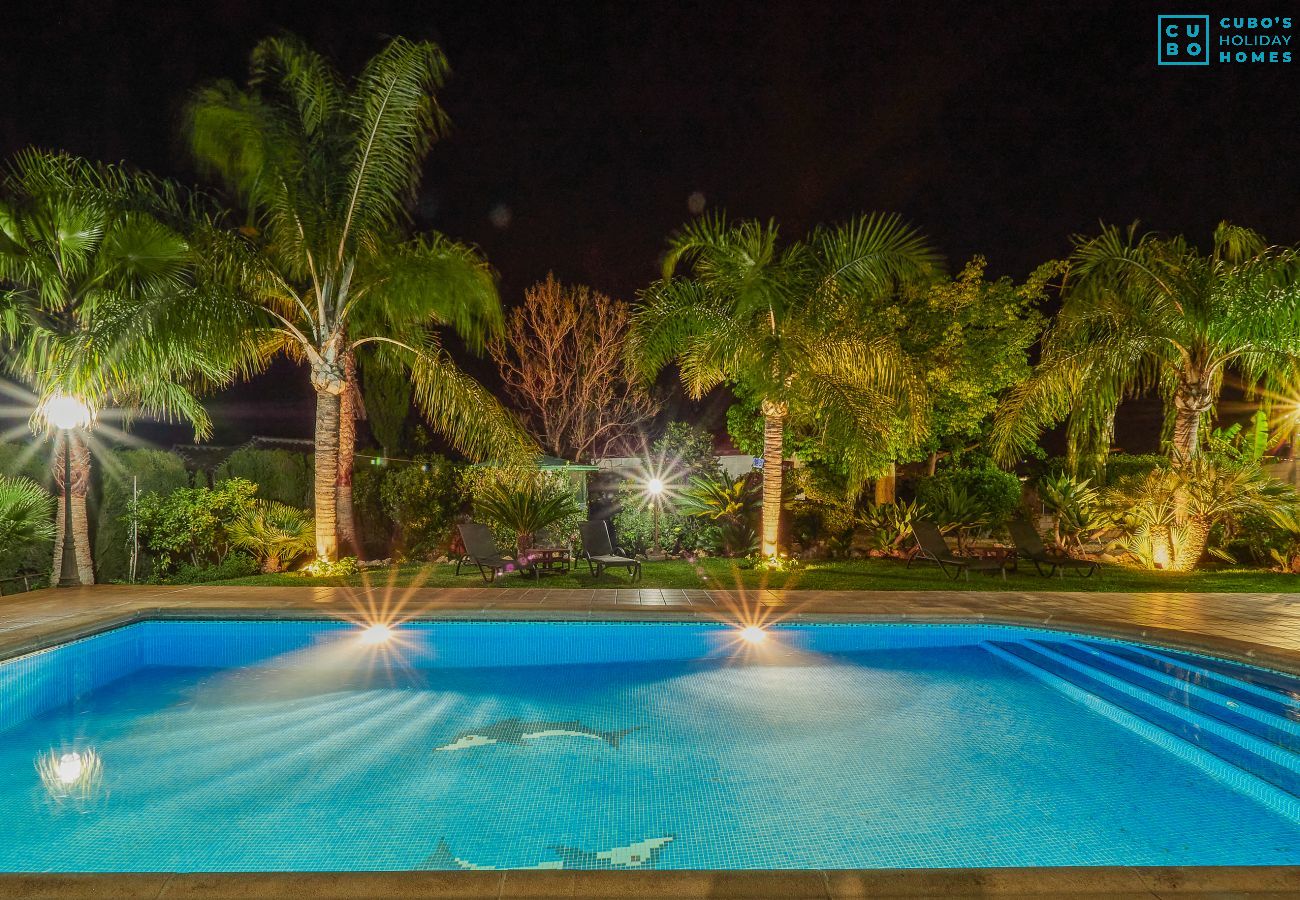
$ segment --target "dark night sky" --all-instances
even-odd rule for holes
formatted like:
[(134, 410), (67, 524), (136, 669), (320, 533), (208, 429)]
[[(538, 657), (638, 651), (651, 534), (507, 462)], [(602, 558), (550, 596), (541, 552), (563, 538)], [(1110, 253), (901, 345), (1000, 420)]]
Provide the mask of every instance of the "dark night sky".
[[(259, 37), (283, 29), (296, 31), (352, 71), (390, 34), (434, 39), (444, 47), (455, 73), (443, 97), (456, 128), (430, 155), (418, 222), (480, 245), (499, 271), (507, 304), (546, 272), (628, 298), (654, 276), (665, 235), (688, 217), (687, 197), (697, 191), (732, 215), (776, 217), (790, 233), (869, 209), (896, 210), (926, 230), (955, 265), (976, 252), (988, 256), (992, 273), (1022, 276), (1038, 262), (1067, 252), (1070, 233), (1139, 218), (1150, 227), (1203, 239), (1222, 217), (1253, 226), (1277, 243), (1300, 242), (1296, 162), (1300, 157), (1300, 64), (1168, 69), (1155, 66), (1156, 14), (1174, 12), (1300, 16), (1300, 4), (1055, 3), (661, 3), (319, 2), (297, 4), (226, 0), (132, 5), (105, 0), (34, 4), (21, 0), (6, 7), (7, 50), (0, 58), (0, 152), (35, 144), (135, 164), (187, 180), (194, 178), (175, 133), (187, 91), (207, 79), (243, 76), (248, 51)], [(311, 403), (305, 375), (290, 369), (211, 401), (225, 441), (251, 433), (308, 436)], [(510, 224), (499, 228), (489, 213), (508, 207)]]

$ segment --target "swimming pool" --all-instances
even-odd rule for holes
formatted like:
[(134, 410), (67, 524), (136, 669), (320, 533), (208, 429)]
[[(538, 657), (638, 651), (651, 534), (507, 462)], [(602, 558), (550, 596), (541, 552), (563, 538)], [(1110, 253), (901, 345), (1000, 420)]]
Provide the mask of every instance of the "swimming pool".
[(775, 627), (747, 642), (734, 627), (693, 623), (426, 622), (400, 625), (391, 636), (334, 621), (144, 621), (0, 664), (0, 871), (205, 871), (477, 869), (740, 869), (1138, 865), (1300, 864), (1300, 681), (1278, 673), (1164, 649), (1047, 631), (984, 625), (799, 624)]

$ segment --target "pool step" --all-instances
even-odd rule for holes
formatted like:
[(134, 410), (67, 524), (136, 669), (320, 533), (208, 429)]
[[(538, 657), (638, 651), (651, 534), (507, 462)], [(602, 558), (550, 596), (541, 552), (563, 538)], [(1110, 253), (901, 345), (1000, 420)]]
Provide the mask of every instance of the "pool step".
[(1198, 673), (1182, 667), (1179, 676), (1160, 668), (1160, 662), (1138, 650), (1130, 651), (1122, 646), (1076, 641), (1034, 641), (1033, 643), (1079, 663), (1094, 668), (1162, 698), (1167, 701), (1246, 732), (1263, 741), (1293, 753), (1300, 753), (1300, 725), (1286, 717), (1286, 704), (1256, 695), (1231, 683), (1230, 679), (1216, 678), (1198, 679)]
[(1237, 683), (1266, 694), (1287, 699), (1300, 709), (1300, 696), (1296, 696), (1295, 678), (1254, 667), (1243, 663), (1201, 656), (1193, 653), (1163, 648), (1158, 655), (1194, 668), (1227, 676)]
[(1300, 799), (1300, 755), (1290, 747), (1300, 745), (1283, 726), (1288, 720), (1257, 710), (1252, 714), (1226, 705), (1230, 698), (1199, 687), (1193, 692), (1174, 688), (1154, 671), (1070, 641), (989, 642), (1000, 657), (1040, 671), (1173, 736), (1185, 744), (1258, 779), (1296, 799)]
[(1290, 693), (1294, 682), (1284, 691), (1259, 684), (1247, 679), (1271, 679), (1279, 686), (1287, 683), (1283, 676), (1225, 662), (1223, 671), (1213, 671), (1202, 662), (1219, 662), (1190, 657), (1178, 658), (1173, 653), (1110, 642), (1085, 640), (1066, 642), (1152, 671), (1167, 678), (1169, 683), (1185, 690), (1204, 691), (1223, 699), (1227, 707), (1251, 714), (1264, 713), (1263, 720), (1274, 722), (1287, 731), (1300, 735), (1300, 700)]

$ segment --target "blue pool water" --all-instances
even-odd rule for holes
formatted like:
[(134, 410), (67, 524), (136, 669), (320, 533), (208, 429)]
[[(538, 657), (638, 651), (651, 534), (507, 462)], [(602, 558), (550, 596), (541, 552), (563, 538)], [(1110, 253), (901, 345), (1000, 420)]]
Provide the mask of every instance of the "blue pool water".
[(391, 641), (368, 645), (355, 625), (332, 622), (158, 622), (140, 623), (0, 665), (0, 871), (398, 870), (428, 868), (825, 868), (1069, 865), (1300, 864), (1300, 681), (1266, 671), (1177, 652), (1057, 633), (994, 626), (798, 625), (778, 627), (757, 647), (737, 640), (731, 627), (695, 624), (450, 622), (405, 624)]

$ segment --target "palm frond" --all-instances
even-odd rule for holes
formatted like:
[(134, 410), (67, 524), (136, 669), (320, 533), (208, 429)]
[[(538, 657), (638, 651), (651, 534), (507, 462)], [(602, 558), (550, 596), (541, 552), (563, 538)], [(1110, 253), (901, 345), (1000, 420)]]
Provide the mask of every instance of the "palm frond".
[(375, 337), (359, 343), (369, 347), (372, 365), (407, 373), (411, 382), (413, 399), (426, 420), (459, 451), (474, 460), (520, 461), (534, 459), (538, 449), (511, 412), (505, 409), (494, 396), (462, 371), (431, 336), (419, 342)]
[(354, 235), (382, 231), (394, 225), (414, 196), (424, 159), (433, 141), (444, 133), (449, 122), (436, 97), (450, 69), (438, 45), (395, 38), (367, 63), (348, 102), (348, 115), (355, 121), (354, 142), (348, 153), (345, 193), (341, 200), (338, 258), (341, 262)]
[(421, 236), (375, 257), (368, 269), (364, 286), (353, 294), (353, 306), (344, 314), (350, 333), (360, 336), (376, 333), (400, 336), (431, 325), (451, 327), (471, 349), (481, 350), (489, 338), (501, 330), (503, 318), (494, 275), (490, 267), (474, 248), (458, 243), (438, 234)]

